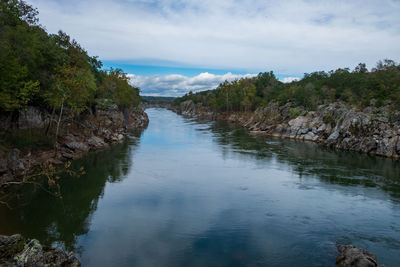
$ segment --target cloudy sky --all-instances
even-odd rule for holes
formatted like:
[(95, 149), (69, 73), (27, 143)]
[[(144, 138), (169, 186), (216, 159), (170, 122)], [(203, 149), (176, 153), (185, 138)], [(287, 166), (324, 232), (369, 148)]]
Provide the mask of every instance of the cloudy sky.
[(67, 32), (87, 49), (91, 55), (98, 55), (106, 67), (120, 67), (130, 74), (132, 84), (140, 87), (143, 95), (163, 95), (172, 96), (181, 95), (191, 90), (195, 91), (215, 88), (221, 81), (254, 75), (259, 72), (273, 70), (281, 80), (289, 81), (296, 77), (302, 77), (303, 73), (321, 70), (330, 70), (342, 67), (354, 68), (358, 63), (365, 62), (370, 69), (380, 59), (389, 58), (398, 62), (400, 58), (400, 0), (332, 0), (328, 1), (296, 0), (291, 1), (253, 0), (158, 0), (26, 0), (39, 9), (40, 22), (49, 32), (54, 33), (61, 29)]

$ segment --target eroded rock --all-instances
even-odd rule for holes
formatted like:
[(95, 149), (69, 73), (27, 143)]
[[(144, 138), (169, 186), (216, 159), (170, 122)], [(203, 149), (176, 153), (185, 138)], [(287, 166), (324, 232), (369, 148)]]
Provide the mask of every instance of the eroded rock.
[(351, 245), (346, 245), (338, 248), (339, 254), (336, 260), (336, 267), (376, 267), (383, 266), (378, 264), (377, 261), (376, 256), (364, 249)]
[[(237, 122), (253, 132), (280, 137), (314, 141), (335, 148), (363, 152), (388, 157), (400, 158), (400, 112), (392, 112), (389, 117), (389, 107), (367, 107), (363, 111), (342, 102), (337, 102), (318, 106), (316, 110), (306, 112), (302, 107), (296, 106), (289, 102), (284, 105), (280, 105), (277, 103), (270, 103), (266, 106), (259, 108), (253, 112), (252, 116), (246, 119), (247, 114), (243, 113), (220, 113), (214, 112), (214, 115), (210, 116), (211, 110), (193, 103), (189, 100), (182, 103), (178, 109), (178, 113), (192, 117), (201, 118), (205, 117), (222, 119)], [(293, 114), (300, 114), (294, 118)]]
[(28, 267), (54, 266), (71, 267), (79, 267), (80, 263), (73, 253), (67, 253), (61, 250), (52, 248), (44, 248), (37, 239), (25, 240), (20, 234), (10, 236), (4, 236), (0, 235), (0, 266), (9, 267), (7, 266)]

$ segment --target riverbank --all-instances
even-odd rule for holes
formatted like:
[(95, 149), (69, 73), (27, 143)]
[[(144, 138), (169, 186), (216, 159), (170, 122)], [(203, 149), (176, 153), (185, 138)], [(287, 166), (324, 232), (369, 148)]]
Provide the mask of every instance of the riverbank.
[[(111, 144), (123, 141), (130, 130), (142, 128), (147, 126), (149, 121), (147, 115), (142, 107), (127, 109), (120, 111), (116, 105), (108, 105), (110, 106), (96, 108), (95, 112), (82, 114), (76, 117), (65, 115), (60, 124), (59, 135), (55, 146), (50, 137), (55, 134), (51, 132), (48, 136), (44, 134), (51, 120), (58, 121), (57, 117), (51, 119), (51, 115), (47, 111), (34, 107), (29, 107), (19, 115), (18, 124), (18, 130), (7, 130), (11, 122), (11, 116), (2, 116), (1, 119), (0, 129), (8, 134), (8, 136), (16, 136), (17, 142), (22, 142), (24, 138), (24, 134), (32, 131), (36, 134), (41, 136), (32, 141), (31, 147), (15, 147), (15, 144), (10, 143), (0, 147), (0, 183), (14, 180), (19, 177), (32, 173), (38, 167), (47, 162), (55, 164), (59, 164), (65, 161), (78, 159), (90, 151), (106, 148)], [(45, 140), (46, 145), (42, 148), (38, 143), (37, 139)]]
[(79, 261), (72, 253), (67, 253), (59, 249), (49, 248), (43, 247), (37, 239), (26, 239), (18, 234), (7, 236), (0, 235), (0, 266), (53, 266), (76, 267), (82, 266)]
[(360, 152), (398, 159), (400, 155), (400, 111), (392, 110), (388, 107), (368, 107), (361, 110), (341, 102), (337, 102), (319, 106), (315, 111), (308, 111), (291, 103), (280, 105), (276, 103), (271, 103), (252, 112), (238, 112), (220, 113), (193, 103), (192, 101), (188, 100), (170, 109), (181, 115), (203, 119), (218, 119), (238, 123), (254, 134), (262, 134), (276, 137), (312, 141), (336, 149)]

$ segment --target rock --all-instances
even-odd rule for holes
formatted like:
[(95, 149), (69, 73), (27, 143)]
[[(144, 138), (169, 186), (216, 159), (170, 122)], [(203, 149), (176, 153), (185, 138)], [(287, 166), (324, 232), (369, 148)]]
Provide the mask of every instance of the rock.
[[(14, 180), (19, 176), (29, 173), (34, 171), (37, 166), (50, 160), (56, 164), (63, 160), (77, 159), (91, 149), (97, 149), (102, 148), (113, 142), (119, 142), (124, 139), (127, 129), (135, 129), (146, 126), (149, 121), (147, 115), (141, 107), (132, 108), (124, 110), (127, 116), (124, 120), (124, 113), (115, 105), (110, 105), (105, 107), (96, 107), (96, 111), (83, 112), (71, 119), (68, 109), (62, 121), (59, 130), (58, 142), (53, 149), (50, 143), (45, 146), (36, 147), (27, 154), (23, 154), (17, 149), (13, 149), (0, 147), (0, 171), (1, 179)], [(28, 107), (25, 111), (21, 112), (19, 118), (19, 123), (20, 128), (35, 128), (47, 126), (50, 116), (45, 110), (33, 107)], [(11, 113), (0, 114), (0, 128), (10, 129), (11, 133), (16, 130), (10, 128)], [(48, 152), (46, 157), (41, 155)], [(55, 124), (52, 127), (54, 131)], [(47, 147), (45, 151), (43, 147)]]
[(67, 147), (72, 150), (77, 151), (81, 151), (85, 152), (89, 150), (89, 149), (88, 145), (85, 144), (81, 142), (73, 141), (74, 142), (70, 142), (63, 144)]
[(376, 154), (379, 155), (383, 156), (387, 155), (391, 155), (391, 150), (390, 142), (389, 138), (383, 138), (382, 140), (378, 142), (377, 147)]
[(65, 158), (69, 160), (72, 160), (76, 158), (76, 157), (78, 157), (73, 154), (65, 151), (61, 151), (61, 155)]
[(304, 140), (311, 141), (316, 141), (318, 138), (318, 136), (316, 135), (311, 131), (309, 132), (305, 135), (304, 136)]
[(25, 240), (20, 234), (9, 236), (4, 236), (0, 235), (0, 266), (5, 267), (11, 266), (26, 267), (56, 266), (75, 267), (79, 267), (80, 263), (73, 253), (68, 254), (61, 250), (52, 248), (48, 249), (43, 247), (38, 240), (34, 239), (30, 240)]
[(396, 151), (397, 155), (400, 155), (400, 138), (399, 136), (396, 146)]
[(244, 114), (239, 112), (233, 113), (220, 113), (214, 112), (209, 108), (194, 103), (190, 100), (182, 102), (177, 112), (186, 116), (200, 118), (207, 117), (211, 119), (215, 118), (237, 122), (246, 128), (251, 131), (261, 131), (265, 134), (274, 136), (297, 139), (314, 141), (332, 147), (340, 149), (357, 151), (389, 157), (400, 158), (400, 111), (394, 111), (388, 112), (388, 107), (377, 108), (375, 107), (366, 107), (362, 111), (343, 102), (338, 102), (321, 105), (314, 111), (308, 111), (307, 115), (302, 115), (292, 119), (293, 109), (299, 110), (299, 114), (305, 114), (306, 112), (303, 107), (295, 105), (289, 102), (284, 105), (272, 102), (255, 110), (247, 119), (243, 120)]
[(34, 239), (33, 239), (26, 243), (23, 250), (23, 251), (14, 256), (14, 260), (17, 266), (39, 266), (37, 267), (42, 266), (44, 267), (44, 260), (43, 249), (41, 245), (38, 240)]
[(352, 245), (346, 245), (338, 248), (339, 254), (336, 260), (336, 267), (377, 267), (382, 266), (377, 263), (377, 260), (375, 255), (362, 248), (358, 248)]
[(0, 264), (4, 261), (11, 258), (18, 253), (24, 249), (25, 242), (22, 236), (18, 234), (17, 234), (10, 236), (6, 236), (0, 235)]
[(98, 149), (96, 148), (101, 148), (106, 146), (107, 145), (102, 138), (95, 136), (91, 136), (93, 137), (89, 138), (87, 142), (90, 147), (94, 148)]
[(44, 253), (44, 261), (46, 265), (64, 266), (73, 267), (80, 267), (81, 265), (77, 258), (76, 258), (72, 252), (68, 254), (62, 251), (55, 249), (50, 249), (50, 250)]
[(362, 148), (361, 148), (363, 152), (369, 153), (376, 150), (377, 146), (377, 143), (375, 139), (372, 138), (367, 141), (366, 141), (364, 145), (362, 145)]
[(196, 106), (192, 100), (188, 100), (183, 102), (180, 104), (180, 110), (182, 115), (195, 115), (196, 107)]
[(340, 134), (338, 131), (335, 131), (328, 137), (327, 142), (331, 142), (337, 140), (339, 138)]
[(30, 106), (28, 106), (24, 111), (20, 112), (18, 124), (20, 129), (39, 128), (44, 128), (47, 124), (50, 116), (49, 115), (46, 111), (43, 111), (38, 108)]
[(289, 126), (293, 127), (294, 128), (300, 128), (305, 126), (308, 122), (308, 118), (304, 116), (298, 116), (297, 118), (293, 119), (288, 122)]

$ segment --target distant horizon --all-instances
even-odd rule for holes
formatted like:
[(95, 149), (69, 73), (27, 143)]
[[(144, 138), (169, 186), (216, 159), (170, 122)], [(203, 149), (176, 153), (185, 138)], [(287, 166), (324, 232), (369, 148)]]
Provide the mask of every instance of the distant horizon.
[[(146, 96), (154, 96), (177, 97), (183, 96), (190, 91), (197, 92), (216, 89), (218, 85), (226, 80), (231, 81), (242, 78), (255, 76), (262, 72), (268, 72), (274, 70), (268, 70), (248, 71), (236, 69), (220, 69), (200, 68), (185, 66), (181, 67), (164, 65), (165, 66), (156, 65), (132, 64), (122, 61), (103, 61), (103, 69), (118, 68), (122, 69), (131, 79), (131, 85), (141, 88), (145, 88)], [(293, 80), (302, 78), (304, 74), (280, 74), (274, 72), (275, 76), (282, 82), (288, 82)], [(187, 90), (181, 91), (172, 87), (183, 83)], [(158, 91), (162, 88), (162, 92)], [(169, 91), (171, 94), (167, 94)]]

